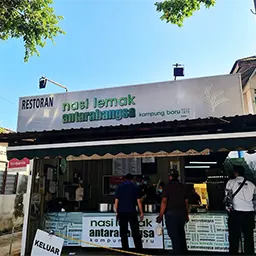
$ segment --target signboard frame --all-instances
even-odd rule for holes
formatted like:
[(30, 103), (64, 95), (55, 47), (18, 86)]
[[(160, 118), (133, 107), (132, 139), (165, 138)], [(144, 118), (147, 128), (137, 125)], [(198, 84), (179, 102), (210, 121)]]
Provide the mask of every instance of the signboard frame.
[(20, 98), (19, 103), (18, 125), (17, 132), (60, 130), (64, 129), (100, 127), (146, 123), (154, 123), (166, 121), (228, 116), (243, 115), (244, 111), (240, 74), (231, 74), (227, 75), (215, 76), (180, 80), (119, 87), (93, 90), (34, 96)]

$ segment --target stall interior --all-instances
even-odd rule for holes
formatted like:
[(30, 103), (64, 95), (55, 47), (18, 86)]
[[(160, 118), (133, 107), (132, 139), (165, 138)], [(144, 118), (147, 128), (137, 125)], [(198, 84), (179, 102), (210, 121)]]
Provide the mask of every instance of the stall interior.
[(164, 185), (168, 183), (168, 172), (172, 167), (179, 171), (181, 181), (186, 184), (187, 192), (191, 207), (192, 212), (220, 211), (224, 209), (223, 201), (225, 184), (228, 178), (223, 164), (227, 156), (227, 153), (217, 153), (204, 156), (164, 157), (128, 158), (113, 159), (91, 160), (61, 161), (58, 165), (44, 164), (44, 172), (39, 179), (43, 181), (41, 194), (45, 194), (46, 203), (44, 206), (44, 212), (73, 212), (77, 211), (84, 212), (109, 212), (113, 211), (114, 196), (116, 188), (123, 180), (125, 174), (130, 172), (136, 176), (135, 181), (141, 188), (146, 212), (150, 211), (157, 212), (161, 201), (161, 195)]
[[(46, 228), (47, 218), (61, 218), (58, 213), (72, 214), (73, 218), (78, 218), (73, 214), (79, 214), (79, 224), (73, 224), (81, 226), (81, 213), (94, 214), (98, 214), (104, 212), (113, 212), (113, 206), (115, 189), (123, 180), (123, 176), (128, 172), (135, 174), (137, 178), (135, 182), (144, 190), (144, 204), (146, 213), (158, 213), (161, 200), (161, 193), (164, 185), (168, 183), (168, 172), (172, 167), (179, 171), (181, 181), (186, 184), (187, 192), (191, 206), (191, 213), (196, 213), (219, 212), (224, 211), (223, 199), (225, 183), (227, 179), (227, 173), (224, 167), (224, 162), (228, 154), (227, 152), (207, 155), (195, 156), (163, 157), (127, 158), (113, 159), (87, 160), (79, 159), (71, 161), (63, 159), (52, 159), (36, 160), (34, 164), (34, 172), (32, 180), (32, 187), (29, 226), (29, 230), (27, 240), (27, 248), (31, 248), (31, 244), (35, 233), (38, 228), (50, 231), (57, 222), (49, 219), (50, 226)], [(68, 221), (69, 215), (65, 215), (63, 218)], [(81, 233), (77, 232), (80, 239)]]

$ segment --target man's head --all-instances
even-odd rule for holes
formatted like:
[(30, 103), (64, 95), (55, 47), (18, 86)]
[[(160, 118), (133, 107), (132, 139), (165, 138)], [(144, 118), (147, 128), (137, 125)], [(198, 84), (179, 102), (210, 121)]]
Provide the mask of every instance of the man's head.
[(175, 169), (171, 169), (168, 174), (169, 176), (169, 180), (177, 180), (179, 176), (179, 174), (177, 170)]
[(137, 175), (136, 177), (136, 181), (137, 185), (141, 185), (143, 180), (143, 176), (141, 175)]
[(125, 177), (126, 180), (132, 181), (134, 177), (133, 176), (132, 174), (128, 173)]
[(164, 183), (162, 182), (160, 182), (159, 187), (159, 189), (163, 189), (164, 185)]
[(236, 165), (233, 167), (234, 171), (234, 176), (236, 177), (240, 176), (244, 177), (245, 171), (243, 166), (239, 166), (237, 165), (236, 167)]
[(143, 181), (144, 185), (149, 185), (150, 183), (150, 179), (147, 175), (146, 177), (144, 177)]
[(141, 175), (137, 175), (136, 178), (137, 181), (141, 182), (143, 180), (143, 176)]

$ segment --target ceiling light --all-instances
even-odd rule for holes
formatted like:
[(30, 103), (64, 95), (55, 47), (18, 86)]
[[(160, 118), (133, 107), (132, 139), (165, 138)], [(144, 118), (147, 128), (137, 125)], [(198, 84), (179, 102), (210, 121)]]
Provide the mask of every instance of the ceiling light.
[(217, 164), (217, 162), (196, 162), (192, 161), (192, 162), (189, 163), (192, 164), (206, 164), (210, 165), (213, 164)]
[(211, 167), (209, 166), (185, 166), (186, 169), (208, 169)]

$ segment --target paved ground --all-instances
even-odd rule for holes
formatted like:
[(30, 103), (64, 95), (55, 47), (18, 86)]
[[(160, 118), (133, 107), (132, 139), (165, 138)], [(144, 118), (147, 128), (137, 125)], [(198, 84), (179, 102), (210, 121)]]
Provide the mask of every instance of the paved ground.
[[(64, 248), (63, 251), (62, 255), (65, 256), (71, 255), (78, 256), (91, 256), (100, 255), (117, 256), (125, 255), (127, 256), (132, 254), (125, 254), (108, 251), (106, 250), (90, 249), (82, 248), (84, 249), (72, 248)], [(169, 251), (157, 250), (147, 250), (143, 253), (145, 253), (145, 255), (164, 256), (171, 255), (173, 254)], [(212, 255), (222, 255), (224, 256), (228, 254), (224, 253), (218, 253), (200, 252), (190, 252), (189, 255), (193, 255), (194, 256), (199, 255), (197, 256)], [(76, 253), (74, 254), (71, 253)]]
[[(67, 247), (63, 249), (63, 251), (62, 256), (66, 256), (73, 255), (69, 253), (75, 252), (74, 256), (97, 256), (95, 255), (113, 256), (124, 255), (124, 254), (108, 251), (104, 250), (80, 248), (71, 247), (67, 248)], [(0, 236), (0, 256), (8, 256), (10, 244), (11, 235), (3, 235), (5, 236)], [(17, 253), (19, 252), (21, 243), (21, 232), (17, 233), (15, 233), (13, 241), (12, 251), (12, 255), (18, 255)], [(227, 254), (223, 253), (219, 253), (199, 252), (194, 252), (189, 254), (189, 256), (224, 256)], [(162, 256), (169, 256), (173, 255), (169, 252), (157, 251), (145, 251), (145, 254), (151, 255)], [(130, 254), (125, 254), (125, 255), (129, 255)]]
[[(9, 255), (9, 251), (10, 245), (11, 235), (2, 235), (4, 236), (0, 236), (0, 242), (1, 248), (0, 255), (3, 256), (7, 256)], [(18, 252), (20, 251), (21, 241), (21, 237), (22, 233), (20, 231), (19, 233), (15, 233), (13, 239), (12, 251), (12, 255), (19, 255)]]

